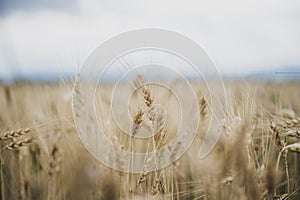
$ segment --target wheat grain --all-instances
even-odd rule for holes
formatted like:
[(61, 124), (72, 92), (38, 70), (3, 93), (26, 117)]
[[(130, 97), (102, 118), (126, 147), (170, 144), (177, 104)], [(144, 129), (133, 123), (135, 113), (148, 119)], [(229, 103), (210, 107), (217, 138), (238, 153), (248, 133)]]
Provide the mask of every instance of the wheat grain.
[(21, 129), (23, 128), (16, 130), (9, 131), (11, 132), (6, 132), (2, 134), (1, 133), (0, 140), (0, 141), (3, 140), (7, 140), (14, 139), (29, 133), (30, 131), (30, 129), (28, 128)]
[(16, 150), (22, 147), (24, 147), (31, 143), (34, 139), (35, 138), (26, 138), (26, 139), (15, 141), (10, 143), (1, 149), (1, 151), (6, 150)]

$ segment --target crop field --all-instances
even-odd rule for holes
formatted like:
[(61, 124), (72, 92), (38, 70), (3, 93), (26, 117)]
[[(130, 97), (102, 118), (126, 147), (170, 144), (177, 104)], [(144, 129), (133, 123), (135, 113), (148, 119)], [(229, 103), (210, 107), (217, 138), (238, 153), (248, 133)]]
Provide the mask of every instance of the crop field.
[[(131, 152), (140, 152), (145, 154), (165, 148), (170, 150), (171, 164), (155, 170), (148, 170), (147, 165), (161, 161), (159, 155), (155, 154), (141, 164), (146, 169), (142, 172), (134, 173), (114, 169), (108, 166), (117, 166), (121, 168), (124, 163), (132, 163), (130, 159), (108, 149), (106, 153), (110, 165), (103, 164), (89, 152), (79, 136), (74, 117), (86, 126), (86, 135), (97, 120), (84, 115), (81, 103), (84, 101), (79, 88), (71, 82), (57, 83), (16, 83), (9, 85), (0, 85), (0, 152), (1, 200), (28, 199), (62, 200), (67, 199), (77, 200), (93, 199), (226, 199), (300, 199), (300, 82), (237, 81), (225, 81), (226, 95), (226, 115), (222, 121), (222, 125), (213, 129), (220, 133), (220, 137), (211, 152), (203, 160), (198, 157), (200, 148), (210, 124), (210, 120), (213, 113), (211, 107), (211, 97), (200, 85), (192, 85), (197, 92), (198, 110), (188, 110), (186, 115), (181, 113), (179, 104), (169, 91), (149, 85), (141, 88), (130, 99), (126, 108), (130, 114), (131, 120), (126, 120), (116, 124), (114, 118), (110, 115), (112, 87), (107, 83), (101, 87), (101, 104), (97, 110), (98, 121), (104, 122), (101, 128), (114, 147)], [(169, 147), (170, 142), (175, 136), (181, 120), (186, 120), (186, 124), (192, 126), (196, 114), (199, 120), (194, 141), (185, 153), (178, 156), (177, 151), (184, 142), (178, 142), (175, 146)], [(147, 135), (147, 131), (154, 134), (144, 140), (135, 136), (143, 134)], [(123, 103), (117, 101), (113, 107), (118, 111), (122, 109)], [(120, 127), (127, 127), (132, 134), (124, 134)], [(72, 101), (75, 109), (72, 113)], [(89, 142), (94, 145), (92, 137)], [(98, 141), (99, 146), (105, 145)], [(157, 105), (164, 107), (163, 111)]]

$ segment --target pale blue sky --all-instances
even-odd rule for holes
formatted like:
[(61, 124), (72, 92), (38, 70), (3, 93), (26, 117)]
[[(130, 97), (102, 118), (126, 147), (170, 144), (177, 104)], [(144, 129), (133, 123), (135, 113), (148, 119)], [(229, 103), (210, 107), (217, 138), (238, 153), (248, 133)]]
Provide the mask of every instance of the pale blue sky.
[(144, 27), (159, 27), (174, 30), (184, 34), (196, 41), (204, 48), (223, 74), (232, 74), (259, 73), (263, 71), (270, 71), (285, 67), (300, 67), (300, 0), (249, 0), (245, 1), (235, 0), (224, 1), (208, 0), (177, 1), (171, 0), (160, 1), (156, 0), (147, 1), (133, 0), (122, 1), (110, 0), (17, 0), (1, 0), (0, 7), (0, 76), (8, 79), (17, 75), (22, 76), (33, 74), (44, 74), (48, 73), (63, 74), (76, 72), (90, 52), (104, 41), (121, 32)]

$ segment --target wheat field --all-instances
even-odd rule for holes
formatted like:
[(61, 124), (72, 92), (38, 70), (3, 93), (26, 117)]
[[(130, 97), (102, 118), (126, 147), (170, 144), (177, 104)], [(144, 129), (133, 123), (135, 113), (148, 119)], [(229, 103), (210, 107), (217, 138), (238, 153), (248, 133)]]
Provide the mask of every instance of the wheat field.
[[(198, 159), (199, 147), (207, 130), (211, 114), (209, 95), (199, 87), (195, 85), (199, 102), (199, 111), (189, 115), (199, 114), (200, 124), (197, 130), (197, 135), (190, 149), (167, 167), (153, 171), (145, 171), (141, 173), (128, 173), (112, 169), (102, 164), (89, 154), (79, 138), (73, 117), (72, 108), (73, 82), (53, 83), (18, 83), (0, 86), (0, 96), (1, 188), (1, 200), (20, 199), (70, 199), (74, 200), (93, 199), (252, 199), (300, 199), (300, 88), (298, 82), (282, 82), (248, 81), (226, 81), (226, 116), (223, 120), (223, 124), (217, 129), (221, 135), (216, 145), (210, 154), (204, 159)], [(104, 99), (104, 111), (98, 115), (110, 123), (105, 132), (116, 147), (132, 151), (145, 152), (160, 149), (168, 144), (173, 136), (181, 114), (176, 108), (176, 102), (168, 97), (168, 92), (161, 92), (157, 89), (149, 87), (141, 90), (132, 100), (130, 109), (132, 120), (128, 126), (132, 127), (133, 136), (124, 136), (121, 131), (106, 114), (111, 102)], [(136, 141), (134, 135), (147, 130), (146, 125), (149, 121), (158, 124), (149, 149), (144, 148), (148, 143)], [(154, 103), (159, 102), (166, 107), (167, 120), (162, 122), (162, 116), (151, 117)], [(102, 87), (109, 100), (112, 88), (109, 84)], [(110, 161), (114, 164), (122, 165), (123, 157), (118, 155), (117, 159)], [(83, 122), (88, 126), (94, 121), (83, 117)]]

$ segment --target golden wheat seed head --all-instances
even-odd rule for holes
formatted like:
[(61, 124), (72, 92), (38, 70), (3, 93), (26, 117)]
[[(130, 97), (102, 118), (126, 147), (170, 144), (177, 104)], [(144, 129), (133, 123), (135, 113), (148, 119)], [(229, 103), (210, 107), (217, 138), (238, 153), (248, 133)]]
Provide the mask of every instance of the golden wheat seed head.
[(16, 150), (22, 147), (24, 147), (31, 143), (34, 139), (35, 138), (27, 138), (23, 140), (14, 141), (5, 146), (2, 150), (6, 150), (4, 149), (11, 150)]
[(0, 140), (4, 140), (15, 139), (20, 136), (24, 135), (30, 132), (30, 129), (29, 128), (23, 129), (21, 128), (17, 130), (18, 131), (13, 130), (9, 132), (6, 132), (0, 136)]

